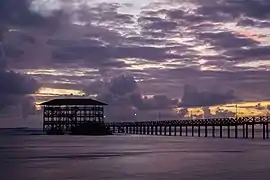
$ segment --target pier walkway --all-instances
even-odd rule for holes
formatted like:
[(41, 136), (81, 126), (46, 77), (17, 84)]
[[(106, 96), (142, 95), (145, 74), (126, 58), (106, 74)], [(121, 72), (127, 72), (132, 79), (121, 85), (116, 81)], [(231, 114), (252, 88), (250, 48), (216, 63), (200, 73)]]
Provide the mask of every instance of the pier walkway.
[(269, 139), (269, 130), (270, 116), (260, 116), (256, 117), (250, 117), (228, 118), (202, 119), (188, 120), (177, 120), (155, 121), (121, 122), (109, 122), (105, 124), (115, 133), (137, 134), (146, 135), (152, 135), (175, 136), (195, 136), (202, 137), (200, 136), (208, 137), (231, 138), (255, 138), (255, 135), (265, 139)]

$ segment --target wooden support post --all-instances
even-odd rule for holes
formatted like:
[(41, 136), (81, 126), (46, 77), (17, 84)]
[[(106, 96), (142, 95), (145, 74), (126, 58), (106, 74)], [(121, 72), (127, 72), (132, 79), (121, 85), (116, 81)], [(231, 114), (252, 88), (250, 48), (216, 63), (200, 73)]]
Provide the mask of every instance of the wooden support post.
[(192, 136), (194, 136), (194, 125), (192, 125)]
[(254, 140), (255, 136), (255, 131), (254, 133), (255, 126), (254, 128), (255, 125), (253, 121), (252, 123), (252, 137)]
[(215, 137), (215, 125), (213, 125), (212, 128), (212, 137)]
[(180, 136), (182, 136), (182, 125), (180, 125)]
[(164, 129), (164, 134), (166, 137), (167, 133), (167, 126), (165, 124)]
[(209, 136), (208, 135), (208, 127), (209, 126), (205, 125), (205, 137)]
[(150, 133), (150, 129), (149, 125), (145, 126), (147, 127), (147, 135), (151, 134)]
[(245, 138), (245, 123), (244, 123), (242, 128), (243, 132), (243, 138)]
[(154, 133), (154, 127), (155, 126), (151, 125), (151, 135), (155, 134)]
[(186, 125), (186, 136), (188, 136), (188, 125)]
[(155, 135), (158, 135), (158, 127), (159, 126), (155, 125)]
[(200, 137), (200, 124), (198, 127), (198, 137)]
[(171, 125), (169, 125), (169, 126), (169, 135), (170, 137), (172, 132)]
[(249, 124), (246, 124), (246, 138), (249, 138), (248, 127), (249, 129)]
[(160, 124), (159, 129), (159, 133), (160, 131), (159, 135), (162, 135), (162, 126)]
[(223, 133), (223, 129), (221, 124), (220, 126), (220, 138), (222, 138)]
[(144, 126), (140, 125), (140, 134), (143, 134), (143, 127)]
[(228, 125), (227, 128), (228, 138), (230, 138), (230, 125)]
[(268, 140), (269, 138), (269, 125), (267, 120), (266, 125), (266, 136)]
[(174, 129), (174, 136), (178, 135), (177, 134), (177, 126), (175, 124)]
[(235, 138), (238, 138), (238, 125), (236, 123), (235, 128)]
[(263, 123), (263, 139), (265, 139), (265, 123)]

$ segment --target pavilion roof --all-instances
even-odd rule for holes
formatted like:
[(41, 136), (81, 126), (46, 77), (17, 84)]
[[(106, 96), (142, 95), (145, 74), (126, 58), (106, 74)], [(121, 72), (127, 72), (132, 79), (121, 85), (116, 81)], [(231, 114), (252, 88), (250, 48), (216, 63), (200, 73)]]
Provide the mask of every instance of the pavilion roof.
[(66, 98), (64, 99), (55, 99), (39, 104), (42, 105), (101, 105), (105, 106), (103, 105), (108, 105), (108, 104), (95, 100), (88, 98)]

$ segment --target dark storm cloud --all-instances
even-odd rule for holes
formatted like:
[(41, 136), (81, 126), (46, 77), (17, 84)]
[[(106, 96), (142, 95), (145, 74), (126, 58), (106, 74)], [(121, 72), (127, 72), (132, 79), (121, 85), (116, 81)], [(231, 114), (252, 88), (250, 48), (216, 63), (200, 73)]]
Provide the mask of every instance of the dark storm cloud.
[(237, 24), (239, 26), (248, 26), (252, 27), (265, 28), (269, 28), (270, 26), (270, 21), (265, 21), (259, 20), (248, 18), (244, 18), (240, 20), (239, 20)]
[[(57, 48), (53, 50), (53, 57), (55, 61), (60, 62), (66, 62), (78, 59), (83, 59), (91, 64), (103, 64), (103, 62), (111, 61), (113, 63), (121, 64), (117, 63), (117, 59), (134, 58), (143, 59), (151, 61), (163, 61), (169, 59), (179, 58), (182, 56), (167, 53), (167, 48), (148, 47), (146, 46), (142, 47), (138, 46), (129, 47), (123, 46), (118, 47), (112, 46), (104, 46), (88, 45), (84, 45), (83, 43), (79, 45), (67, 44), (66, 46)], [(123, 67), (125, 65), (122, 63)]]
[(7, 57), (8, 58), (18, 58), (23, 54), (24, 54), (23, 50), (17, 48), (11, 45), (3, 45), (4, 51), (5, 49), (5, 54)]
[(33, 115), (36, 114), (37, 111), (36, 110), (35, 104), (36, 100), (34, 97), (30, 96), (26, 96), (22, 99), (21, 103), (22, 117), (25, 120), (29, 115)]
[(118, 10), (120, 7), (124, 7), (127, 5), (121, 4), (121, 5), (117, 3), (100, 3), (92, 7), (86, 6), (85, 7), (81, 6), (79, 11), (75, 12), (77, 13), (77, 19), (82, 21), (86, 21), (93, 20), (99, 22), (113, 22), (117, 24), (131, 24), (135, 22), (133, 20), (134, 16), (130, 14), (126, 14), (118, 12)]
[(49, 39), (47, 42), (48, 45), (59, 47), (59, 46), (62, 47), (76, 46), (80, 46), (84, 47), (84, 46), (88, 47), (87, 46), (91, 47), (95, 46), (99, 46), (103, 45), (102, 41), (95, 39), (85, 39), (69, 40), (53, 39)]
[(97, 98), (111, 105), (108, 108), (106, 113), (109, 120), (134, 120), (137, 116), (141, 120), (145, 119), (150, 120), (157, 117), (157, 111), (163, 111), (162, 116), (168, 118), (175, 117), (175, 113), (172, 112), (172, 108), (177, 107), (178, 100), (171, 99), (164, 95), (156, 95), (148, 98), (143, 96), (138, 85), (133, 76), (126, 75), (123, 75), (112, 78), (109, 82), (103, 82), (103, 85), (98, 83), (101, 87), (100, 92)]
[[(225, 22), (232, 23), (236, 21), (242, 21), (234, 16), (236, 15), (222, 13), (218, 11), (209, 11), (208, 8), (219, 7), (228, 6), (224, 1), (209, 3), (205, 1), (191, 1), (200, 5), (192, 10), (180, 9), (168, 9), (144, 11), (139, 21), (143, 28), (143, 35), (158, 35), (150, 37), (154, 38), (179, 37), (179, 32), (181, 37), (188, 37), (191, 39), (188, 43), (193, 47), (200, 46), (204, 46), (206, 50), (213, 50), (219, 53), (219, 55), (205, 56), (200, 55), (195, 51), (191, 52), (192, 56), (188, 56), (189, 62), (197, 61), (201, 59), (212, 61), (207, 64), (219, 67), (223, 67), (226, 69), (237, 69), (229, 61), (240, 61), (245, 58), (249, 58), (248, 56), (244, 57), (233, 56), (234, 51), (242, 51), (243, 47), (248, 48), (257, 48), (262, 44), (256, 39), (246, 35), (244, 33), (238, 32), (224, 28), (221, 28), (221, 24), (217, 24), (220, 22), (224, 23)], [(158, 24), (163, 22), (176, 24), (173, 26), (158, 26), (160, 31), (156, 33), (155, 28), (150, 27), (151, 24)], [(267, 23), (267, 21), (258, 20), (254, 19), (254, 22), (258, 23), (260, 22)], [(183, 61), (184, 58), (179, 57), (179, 61)], [(264, 54), (260, 54), (266, 58), (268, 58)], [(188, 47), (181, 52), (188, 50)], [(227, 56), (228, 54), (232, 54), (232, 56)], [(227, 66), (221, 66), (225, 64)]]
[(1, 70), (0, 73), (0, 99), (1, 97), (0, 109), (1, 109), (8, 106), (16, 104), (22, 100), (26, 95), (35, 93), (38, 89), (39, 85), (37, 81), (27, 76), (16, 73), (11, 71), (7, 71)]
[(211, 106), (221, 104), (225, 104), (230, 102), (236, 99), (236, 98), (233, 91), (228, 91), (227, 93), (223, 94), (222, 94), (215, 92), (201, 92), (195, 87), (187, 85), (184, 89), (184, 95), (183, 95), (181, 103), (180, 102), (179, 106), (190, 107), (207, 106)]
[[(28, 26), (51, 25), (56, 25), (57, 22), (55, 17), (44, 17), (36, 12), (34, 12), (30, 10), (31, 0), (1, 0), (0, 5), (0, 25), (6, 27), (10, 27), (17, 26), (21, 27), (22, 26)], [(59, 12), (54, 12), (57, 13), (61, 13)]]
[(268, 60), (270, 56), (270, 46), (263, 46), (259, 47), (255, 47), (246, 49), (233, 49), (225, 52), (224, 54), (232, 58), (233, 58), (245, 61), (257, 59), (262, 60)]
[(219, 50), (229, 49), (233, 48), (246, 47), (251, 47), (256, 46), (259, 44), (258, 42), (251, 39), (247, 38), (242, 35), (237, 35), (232, 32), (209, 32), (205, 32), (201, 33), (196, 33), (199, 39), (203, 40), (206, 43), (210, 43), (213, 47), (214, 49)]
[(270, 7), (270, 2), (267, 0), (243, 0), (233, 1), (229, 0), (215, 1), (208, 1), (204, 0), (200, 1), (196, 0), (198, 4), (200, 4), (203, 6), (200, 6), (198, 12), (199, 12), (203, 15), (213, 15), (211, 16), (218, 15), (229, 16), (234, 18), (238, 18), (242, 16), (247, 17), (249, 17), (259, 19), (269, 19), (270, 17), (269, 9)]
[[(64, 25), (59, 22), (59, 27), (54, 34), (43, 36), (43, 30), (39, 25), (53, 26), (62, 17), (58, 10), (50, 17), (42, 17), (41, 13), (30, 11), (26, 1), (20, 1), (21, 7), (10, 6), (20, 0), (2, 1), (0, 14), (8, 17), (5, 21), (1, 15), (0, 20), (3, 20), (4, 27), (8, 25), (33, 28), (27, 35), (18, 37), (26, 44), (6, 43), (7, 56), (12, 57), (12, 61), (15, 64), (23, 61), (24, 68), (32, 67), (35, 62), (39, 68), (48, 67), (68, 67), (76, 64), (76, 68), (87, 67), (99, 70), (91, 79), (114, 75), (126, 70), (134, 73), (138, 70), (125, 69), (130, 66), (129, 58), (133, 64), (140, 65), (141, 71), (147, 76), (125, 77), (119, 77), (107, 82), (97, 81), (89, 86), (86, 92), (99, 94), (102, 99), (118, 106), (128, 106), (131, 113), (133, 108), (141, 110), (162, 109), (174, 106), (178, 103), (172, 97), (181, 97), (184, 85), (189, 83), (198, 85), (199, 90), (192, 99), (190, 93), (183, 95), (183, 106), (201, 106), (227, 102), (234, 100), (234, 96), (239, 97), (239, 89), (243, 96), (249, 97), (255, 92), (262, 96), (267, 97), (268, 77), (269, 73), (252, 71), (236, 72), (244, 69), (233, 67), (236, 62), (269, 58), (268, 47), (259, 47), (259, 42), (226, 27), (227, 23), (238, 23), (238, 26), (262, 26), (267, 27), (268, 19), (268, 12), (260, 5), (264, 1), (239, 1), (191, 0), (187, 2), (197, 4), (196, 8), (187, 10), (178, 6), (170, 8), (154, 10), (142, 12), (138, 16), (138, 25), (132, 12), (119, 13), (120, 4), (102, 3), (98, 6), (90, 7), (82, 4), (77, 10), (71, 9), (64, 9), (71, 18), (66, 21)], [(80, 84), (77, 86), (84, 87), (82, 83), (91, 78), (86, 76), (75, 79), (52, 75), (54, 76), (46, 76), (46, 82), (62, 79), (70, 79), (70, 82)], [(159, 68), (153, 68), (146, 65), (156, 65), (167, 62), (166, 66)], [(144, 92), (155, 96), (149, 98), (143, 97)], [(238, 93), (226, 93), (231, 89), (238, 89)], [(208, 50), (214, 50), (216, 55), (207, 55)], [(140, 77), (140, 89), (134, 79)], [(217, 91), (216, 85), (226, 92)], [(205, 70), (210, 67), (216, 71)], [(200, 60), (207, 60), (203, 65)], [(39, 56), (32, 57), (35, 52)], [(155, 95), (165, 93), (166, 95)], [(254, 84), (259, 88), (255, 89)], [(147, 88), (147, 91), (140, 91)], [(43, 41), (48, 42), (43, 45)], [(19, 58), (24, 55), (24, 59)], [(70, 19), (74, 20), (71, 24)], [(268, 3), (264, 6), (268, 7)], [(101, 94), (99, 86), (102, 90)]]
[[(184, 84), (189, 84), (194, 85), (201, 91), (212, 92), (210, 93), (226, 94), (227, 91), (233, 90), (236, 97), (235, 101), (250, 100), (267, 100), (270, 95), (269, 90), (268, 92), (270, 82), (269, 78), (270, 72), (263, 70), (251, 70), (245, 69), (245, 71), (240, 71), (241, 69), (237, 71), (224, 71), (213, 70), (215, 71), (207, 70), (201, 71), (195, 68), (177, 68), (179, 69), (163, 70), (151, 70), (150, 73), (156, 78), (154, 80), (142, 82), (145, 89), (146, 87), (149, 94), (156, 92), (165, 91), (170, 88), (170, 94), (173, 97), (177, 97), (181, 98), (183, 94)], [(162, 81), (162, 84), (157, 83)]]
[(170, 32), (172, 30), (176, 29), (177, 25), (177, 23), (175, 22), (164, 19), (162, 19), (158, 17), (140, 17), (138, 21), (142, 27), (146, 30), (162, 30), (164, 32)]
[[(98, 98), (112, 105), (119, 106), (124, 105), (133, 107), (140, 110), (144, 110), (163, 109), (169, 108), (176, 107), (178, 100), (171, 99), (164, 95), (155, 95), (152, 97), (146, 98), (148, 97), (143, 97), (142, 93), (141, 93), (139, 85), (138, 85), (133, 76), (127, 75), (123, 75), (112, 78), (109, 82), (98, 82), (94, 83), (96, 87), (98, 86), (100, 87), (99, 94)], [(90, 86), (84, 91), (92, 91), (92, 89), (93, 85), (91, 83)]]
[[(17, 105), (24, 101), (27, 95), (35, 93), (39, 89), (39, 84), (36, 80), (24, 75), (13, 72), (6, 69), (6, 65), (2, 63), (6, 61), (6, 58), (16, 58), (20, 57), (23, 53), (23, 51), (16, 47), (6, 43), (3, 43), (4, 39), (3, 34), (10, 28), (16, 27), (37, 26), (49, 21), (41, 16), (37, 14), (30, 11), (29, 6), (30, 1), (22, 0), (0, 0), (0, 35), (1, 47), (2, 51), (0, 54), (1, 69), (0, 72), (0, 107), (1, 111), (9, 106)], [(29, 37), (21, 36), (22, 39), (27, 42), (32, 42), (35, 41)]]

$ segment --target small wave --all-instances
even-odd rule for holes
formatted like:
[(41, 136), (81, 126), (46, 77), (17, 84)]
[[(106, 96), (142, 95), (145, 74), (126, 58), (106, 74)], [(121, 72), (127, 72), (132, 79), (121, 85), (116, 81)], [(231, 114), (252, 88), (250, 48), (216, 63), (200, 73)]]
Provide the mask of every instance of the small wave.
[(58, 155), (38, 156), (19, 157), (15, 157), (11, 159), (26, 160), (43, 160), (62, 159), (66, 160), (71, 159), (69, 160), (78, 159), (89, 159), (108, 158), (118, 157), (127, 156), (134, 156), (148, 154), (160, 154), (179, 153), (191, 153), (195, 154), (202, 153), (212, 153), (210, 154), (217, 153), (242, 153), (246, 151), (240, 150), (195, 150), (197, 151), (191, 150), (177, 150), (173, 151), (146, 151), (126, 152), (122, 152), (116, 153), (118, 152), (106, 153), (102, 153), (82, 154), (78, 154)]
[(24, 128), (2, 128), (4, 129), (0, 129), (0, 135), (4, 135), (8, 136), (11, 135), (9, 136), (14, 135), (42, 135), (43, 133), (44, 132), (40, 129), (36, 129)]

